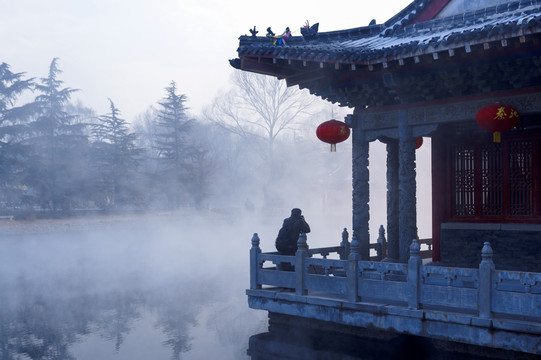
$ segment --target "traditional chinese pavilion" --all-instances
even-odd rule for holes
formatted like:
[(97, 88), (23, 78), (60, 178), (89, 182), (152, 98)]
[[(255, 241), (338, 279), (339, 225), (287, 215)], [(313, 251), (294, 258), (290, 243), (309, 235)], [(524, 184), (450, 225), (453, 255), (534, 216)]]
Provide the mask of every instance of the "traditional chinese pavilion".
[[(489, 240), (494, 252), (494, 262), (500, 269), (541, 271), (541, 0), (416, 0), (386, 22), (345, 30), (288, 37), (281, 45), (264, 36), (240, 36), (238, 58), (230, 61), (235, 68), (285, 79), (288, 85), (309, 89), (310, 93), (334, 103), (354, 108), (354, 113), (345, 119), (352, 131), (353, 163), (353, 235), (359, 243), (361, 259), (369, 259), (369, 180), (368, 166), (370, 141), (381, 141), (387, 146), (387, 218), (388, 260), (407, 263), (412, 239), (417, 238), (416, 203), (416, 190), (415, 138), (430, 137), (432, 146), (433, 260), (447, 266), (478, 267), (483, 243)], [(495, 137), (493, 129), (481, 128), (475, 118), (480, 110), (489, 104), (496, 109), (487, 121), (497, 122), (504, 118), (518, 117), (518, 124)]]

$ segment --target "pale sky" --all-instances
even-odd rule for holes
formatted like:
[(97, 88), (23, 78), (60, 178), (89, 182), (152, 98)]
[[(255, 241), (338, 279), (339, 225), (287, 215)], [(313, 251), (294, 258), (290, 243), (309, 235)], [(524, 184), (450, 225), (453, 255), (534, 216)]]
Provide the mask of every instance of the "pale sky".
[(294, 35), (300, 35), (299, 29), (307, 20), (312, 24), (319, 22), (319, 32), (332, 31), (367, 25), (373, 19), (382, 23), (407, 6), (413, 0), (347, 1), (334, 2), (320, 0), (265, 3), (248, 0), (52, 0), (0, 0), (0, 62), (9, 63), (12, 72), (25, 72), (27, 77), (45, 78), (52, 58), (59, 57), (58, 64), (63, 73), (59, 76), (65, 87), (81, 89), (72, 98), (97, 111), (99, 115), (109, 112), (107, 99), (111, 98), (126, 120), (130, 121), (164, 96), (164, 90), (174, 79), (180, 92), (188, 97), (187, 105), (195, 116), (210, 104), (219, 91), (228, 90), (233, 69), (227, 60), (237, 57), (238, 37), (245, 34), (255, 25), (263, 37), (269, 25), (275, 33), (280, 33), (289, 25)]

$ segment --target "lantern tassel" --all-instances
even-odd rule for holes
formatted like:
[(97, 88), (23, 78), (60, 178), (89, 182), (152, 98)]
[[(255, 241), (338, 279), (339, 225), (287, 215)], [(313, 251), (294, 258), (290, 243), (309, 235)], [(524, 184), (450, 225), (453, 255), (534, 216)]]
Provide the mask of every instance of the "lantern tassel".
[(330, 151), (332, 152), (336, 152), (336, 144), (331, 144), (330, 147)]
[(501, 141), (501, 132), (497, 131), (496, 130), (493, 134), (493, 142), (496, 143), (500, 143)]

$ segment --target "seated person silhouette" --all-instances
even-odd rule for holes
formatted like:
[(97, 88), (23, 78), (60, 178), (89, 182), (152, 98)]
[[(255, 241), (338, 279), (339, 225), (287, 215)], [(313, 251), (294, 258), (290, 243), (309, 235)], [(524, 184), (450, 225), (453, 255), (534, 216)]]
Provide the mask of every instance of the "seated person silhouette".
[[(297, 208), (291, 209), (291, 217), (284, 219), (282, 227), (279, 232), (275, 242), (276, 248), (281, 255), (295, 255), (297, 248), (297, 243), (300, 233), (310, 233), (310, 228), (308, 224), (305, 220), (301, 210)], [(282, 263), (278, 266), (280, 270), (285, 270), (288, 264)]]

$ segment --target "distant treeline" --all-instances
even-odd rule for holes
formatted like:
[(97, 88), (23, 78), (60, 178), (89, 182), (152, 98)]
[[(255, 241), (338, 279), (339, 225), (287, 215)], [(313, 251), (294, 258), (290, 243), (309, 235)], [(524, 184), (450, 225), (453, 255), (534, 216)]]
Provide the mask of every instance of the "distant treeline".
[[(265, 138), (251, 135), (240, 137), (217, 122), (196, 120), (187, 113), (186, 96), (179, 93), (176, 83), (172, 81), (165, 89), (164, 97), (131, 124), (122, 118), (120, 109), (109, 99), (109, 113), (96, 115), (93, 109), (69, 101), (76, 90), (65, 86), (59, 76), (58, 58), (51, 61), (47, 78), (27, 78), (24, 72), (14, 73), (7, 63), (0, 63), (0, 215), (12, 214), (29, 217), (45, 214), (59, 216), (96, 211), (136, 211), (154, 209), (177, 209), (181, 207), (205, 207), (212, 203), (226, 202), (233, 199), (251, 209), (261, 196), (267, 202), (278, 201), (278, 188), (285, 184), (292, 191), (305, 192), (311, 179), (319, 187), (318, 180), (304, 170), (311, 167), (315, 147), (314, 143), (299, 142), (298, 134), (273, 154), (258, 155), (254, 148), (274, 150), (265, 143)], [(34, 94), (34, 101), (22, 104), (20, 98), (29, 98), (28, 94)], [(280, 155), (293, 162), (291, 167), (280, 160)], [(307, 155), (302, 160), (299, 145)], [(290, 183), (298, 183), (298, 189)], [(228, 104), (232, 108), (238, 104)]]
[[(193, 129), (198, 124), (186, 114), (186, 96), (179, 94), (174, 81), (165, 90), (165, 96), (151, 113), (147, 127), (152, 128), (150, 134), (135, 134), (110, 98), (110, 111), (106, 114), (96, 116), (92, 110), (69, 102), (74, 89), (63, 87), (63, 82), (58, 77), (60, 72), (57, 59), (52, 59), (47, 77), (38, 80), (24, 78), (25, 73), (12, 73), (8, 64), (0, 63), (0, 208), (16, 213), (27, 212), (30, 217), (33, 211), (50, 211), (68, 213), (76, 209), (142, 209), (151, 207), (176, 208), (183, 206), (201, 206), (207, 192), (207, 185), (211, 172), (207, 151), (193, 139)], [(31, 91), (36, 95), (34, 101), (21, 105), (17, 104), (18, 97)]]

